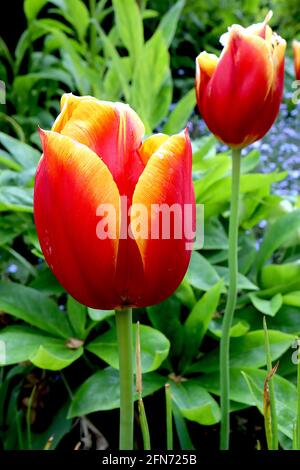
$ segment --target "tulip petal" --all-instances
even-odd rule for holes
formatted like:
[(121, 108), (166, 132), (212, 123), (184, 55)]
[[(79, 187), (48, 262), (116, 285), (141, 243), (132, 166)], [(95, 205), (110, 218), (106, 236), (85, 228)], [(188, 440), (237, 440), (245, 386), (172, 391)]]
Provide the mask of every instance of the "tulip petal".
[[(138, 226), (132, 232), (140, 252), (144, 267), (143, 298), (141, 306), (153, 304), (161, 301), (170, 295), (177, 287), (181, 281), (187, 269), (191, 252), (191, 240), (193, 239), (195, 218), (194, 207), (194, 193), (191, 176), (191, 145), (187, 132), (173, 136), (166, 140), (150, 158), (138, 182), (134, 192), (131, 219), (131, 227), (135, 226), (136, 216), (139, 221)], [(171, 221), (169, 235), (164, 229), (159, 211), (165, 209), (166, 222)], [(168, 219), (169, 211), (172, 207), (175, 212), (175, 219)], [(184, 205), (188, 211), (184, 213)]]
[(300, 42), (295, 40), (293, 42), (293, 43), (294, 65), (296, 78), (298, 80), (300, 80)]
[(67, 136), (85, 145), (95, 152), (105, 162), (113, 176), (121, 194), (131, 197), (137, 181), (144, 168), (144, 165), (137, 151), (141, 144), (144, 133), (144, 125), (138, 116), (129, 106), (122, 103), (116, 103), (101, 101), (91, 97), (77, 97), (70, 94), (63, 96), (61, 104), (62, 108), (61, 113), (55, 122), (52, 130)]
[(169, 136), (161, 133), (160, 134), (156, 134), (149, 137), (145, 140), (139, 150), (139, 154), (142, 161), (143, 161), (144, 165), (146, 165), (149, 159), (153, 154), (165, 141), (169, 139)]
[[(47, 132), (41, 131), (41, 136), (44, 153), (40, 161), (36, 176), (34, 196), (34, 213), (38, 235), (45, 258), (53, 272), (60, 282), (71, 295), (81, 303), (94, 308), (109, 309), (120, 303), (114, 288), (118, 250), (119, 209), (120, 201), (119, 191), (108, 168), (102, 160), (91, 150), (68, 137), (54, 132)], [(98, 212), (101, 207), (112, 208), (110, 223), (107, 227), (110, 236), (103, 239), (99, 238), (99, 222), (103, 221), (106, 214)]]

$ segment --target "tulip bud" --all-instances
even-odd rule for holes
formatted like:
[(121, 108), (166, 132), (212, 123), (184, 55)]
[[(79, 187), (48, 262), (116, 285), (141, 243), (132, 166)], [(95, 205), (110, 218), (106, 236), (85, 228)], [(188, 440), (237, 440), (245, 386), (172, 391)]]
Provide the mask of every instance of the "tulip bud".
[(208, 127), (217, 138), (233, 148), (242, 148), (263, 137), (272, 125), (278, 113), (283, 93), (284, 77), (284, 57), (286, 42), (279, 36), (271, 30), (267, 23), (271, 17), (269, 13), (264, 23), (253, 25), (247, 28), (237, 25), (230, 27), (228, 32), (221, 37), (221, 42), (224, 47), (219, 59), (216, 55), (203, 52), (196, 58), (196, 89), (197, 101), (200, 112)]
[(293, 44), (294, 61), (295, 75), (297, 80), (300, 80), (300, 42), (295, 40), (294, 39)]
[[(191, 170), (191, 145), (187, 131), (170, 137), (160, 134), (151, 137), (142, 142), (144, 127), (136, 113), (128, 105), (101, 101), (91, 97), (77, 97), (69, 94), (63, 96), (61, 113), (56, 120), (51, 131), (40, 131), (43, 148), (43, 154), (37, 170), (34, 193), (34, 212), (37, 231), (43, 253), (51, 269), (65, 289), (78, 301), (92, 308), (109, 309), (136, 306), (141, 307), (161, 302), (177, 288), (185, 273), (190, 259), (195, 215), (195, 204)], [(165, 215), (170, 218), (160, 225), (160, 221)], [(185, 212), (185, 206), (191, 206), (192, 210)]]

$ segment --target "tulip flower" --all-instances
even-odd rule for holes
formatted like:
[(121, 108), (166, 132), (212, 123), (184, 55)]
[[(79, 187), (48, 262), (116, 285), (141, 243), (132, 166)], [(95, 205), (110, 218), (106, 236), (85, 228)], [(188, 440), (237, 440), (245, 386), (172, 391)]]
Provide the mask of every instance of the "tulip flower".
[(294, 39), (293, 44), (294, 61), (295, 75), (297, 80), (300, 80), (300, 42), (295, 40)]
[(239, 25), (234, 25), (229, 28), (229, 32), (221, 36), (221, 42), (224, 47), (220, 57), (202, 51), (196, 60), (196, 89), (197, 101), (200, 112), (208, 127), (219, 140), (233, 148), (242, 148), (263, 137), (270, 128), (277, 116), (283, 93), (284, 77), (284, 55), (287, 43), (282, 38), (272, 31), (267, 23), (271, 17), (270, 13), (263, 23), (244, 28)]
[[(234, 24), (221, 38), (221, 42), (224, 47), (219, 59), (216, 55), (203, 52), (196, 58), (196, 93), (199, 110), (209, 129), (218, 139), (232, 148), (232, 167), (228, 262), (229, 274), (229, 284), (227, 300), (223, 320), (220, 347), (221, 431), (220, 436), (220, 447), (223, 451), (229, 448), (230, 421), (230, 403), (229, 399), (230, 385), (230, 332), (237, 300), (238, 286), (238, 235), (239, 197), (241, 158), (241, 149), (263, 137), (272, 125), (277, 116), (282, 98), (284, 82), (284, 58), (286, 42), (269, 27), (268, 23), (272, 16), (271, 11), (263, 23), (253, 25), (247, 28)], [(274, 450), (278, 445), (276, 434), (274, 433)], [(272, 415), (272, 423), (277, 418)]]
[[(37, 170), (34, 194), (34, 213), (38, 236), (45, 258), (51, 269), (62, 285), (76, 300), (90, 307), (105, 309), (128, 307), (141, 307), (161, 302), (175, 290), (185, 274), (190, 258), (191, 248), (188, 244), (193, 237), (194, 197), (191, 173), (191, 146), (187, 131), (170, 137), (160, 134), (150, 137), (143, 142), (144, 126), (138, 116), (128, 105), (99, 101), (91, 97), (77, 97), (69, 93), (62, 98), (61, 112), (50, 131), (40, 131), (43, 153)], [(161, 216), (159, 209), (162, 205), (172, 209), (173, 205), (182, 209), (180, 227), (190, 225), (190, 229), (183, 230), (181, 238), (172, 232), (169, 237), (159, 231), (153, 237), (151, 230)], [(98, 234), (104, 222), (106, 208), (113, 209), (113, 224), (108, 224), (108, 235)], [(127, 214), (131, 207), (142, 207), (141, 214)], [(184, 205), (193, 207), (185, 216)], [(131, 225), (131, 236), (126, 236), (127, 230)], [(128, 207), (123, 207), (124, 197)], [(158, 207), (158, 211), (152, 211), (152, 207)]]

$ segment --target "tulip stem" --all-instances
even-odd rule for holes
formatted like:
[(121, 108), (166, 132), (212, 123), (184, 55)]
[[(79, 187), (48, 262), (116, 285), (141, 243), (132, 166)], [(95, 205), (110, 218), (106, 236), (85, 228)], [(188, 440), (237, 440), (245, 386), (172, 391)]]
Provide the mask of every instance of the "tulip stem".
[(220, 379), (221, 401), (221, 427), (220, 446), (221, 450), (228, 450), (229, 446), (230, 420), (230, 401), (229, 397), (230, 391), (230, 370), (229, 366), (230, 352), (230, 331), (232, 324), (237, 298), (238, 257), (238, 225), (239, 203), (240, 172), (241, 150), (232, 149), (232, 173), (231, 202), (229, 228), (229, 250), (228, 254), (229, 274), (229, 283), (228, 294), (224, 317), (223, 316), (222, 332), (220, 348)]
[(120, 394), (120, 423), (119, 446), (120, 450), (133, 450), (133, 418), (134, 414), (133, 401), (133, 354), (132, 331), (132, 308), (125, 308), (127, 309), (116, 310), (116, 321), (119, 355)]

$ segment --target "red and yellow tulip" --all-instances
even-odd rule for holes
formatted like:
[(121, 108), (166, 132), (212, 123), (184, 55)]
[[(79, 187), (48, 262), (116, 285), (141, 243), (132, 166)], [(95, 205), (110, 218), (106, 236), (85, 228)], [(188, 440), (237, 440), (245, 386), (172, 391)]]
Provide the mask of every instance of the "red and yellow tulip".
[[(78, 97), (68, 94), (62, 97), (61, 112), (50, 131), (40, 131), (43, 148), (43, 154), (37, 170), (34, 195), (34, 213), (38, 236), (45, 258), (54, 274), (69, 293), (81, 303), (94, 308), (110, 309), (128, 306), (146, 306), (162, 301), (176, 289), (185, 274), (191, 254), (190, 242), (193, 237), (194, 211), (195, 206), (191, 172), (191, 146), (187, 131), (170, 137), (162, 134), (155, 135), (142, 142), (144, 127), (138, 116), (128, 105), (99, 101), (91, 97)], [(151, 237), (151, 226), (161, 215), (150, 210), (152, 206), (159, 206), (163, 204), (169, 207), (191, 205), (192, 209), (190, 231), (184, 230), (181, 239), (175, 236), (165, 237), (160, 230), (156, 237)], [(102, 208), (114, 207), (115, 227), (108, 225), (108, 236), (100, 237), (97, 229), (104, 215)], [(149, 209), (140, 213), (138, 226), (131, 230), (131, 236), (123, 236), (135, 216), (122, 206), (122, 197), (126, 199), (128, 208), (139, 207)], [(190, 222), (183, 218), (179, 223), (183, 225)], [(139, 229), (143, 235), (138, 236)]]
[(253, 25), (247, 28), (237, 25), (233, 25), (226, 34), (222, 36), (221, 42), (224, 47), (220, 57), (202, 51), (196, 60), (196, 91), (198, 106), (201, 114), (211, 132), (220, 140), (233, 148), (242, 148), (263, 137), (272, 125), (278, 113), (283, 93), (284, 77), (284, 56), (287, 43), (271, 29), (267, 23), (271, 17), (269, 13), (264, 23)]
[(300, 42), (294, 39), (293, 44), (294, 61), (295, 75), (297, 80), (300, 80)]

